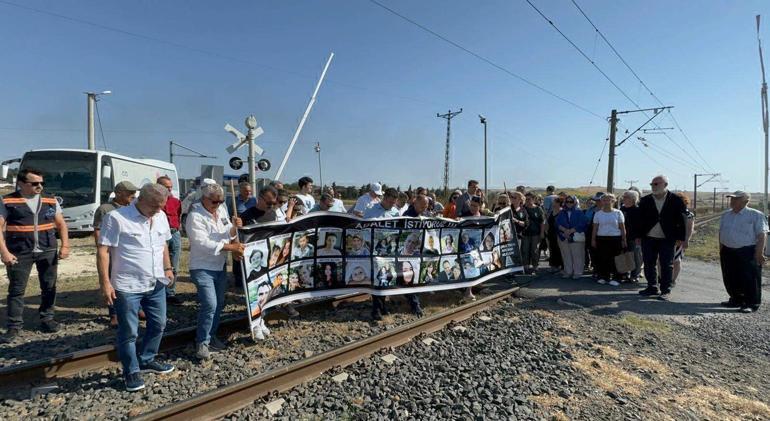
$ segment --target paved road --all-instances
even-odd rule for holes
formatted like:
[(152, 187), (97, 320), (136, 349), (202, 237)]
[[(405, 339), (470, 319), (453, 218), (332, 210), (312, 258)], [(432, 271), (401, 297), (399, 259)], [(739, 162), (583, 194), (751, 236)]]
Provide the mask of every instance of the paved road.
[[(550, 303), (557, 301), (565, 304), (579, 306), (596, 315), (607, 315), (631, 312), (643, 315), (667, 317), (709, 315), (736, 311), (721, 307), (719, 303), (727, 299), (718, 264), (687, 260), (682, 273), (672, 293), (671, 300), (667, 302), (638, 295), (638, 291), (646, 286), (644, 279), (640, 284), (622, 284), (618, 287), (598, 284), (587, 276), (579, 280), (565, 279), (551, 275), (542, 274), (535, 278), (528, 286), (521, 289), (518, 295), (524, 298)], [(764, 278), (763, 294), (765, 298), (770, 297), (768, 289), (768, 278)]]

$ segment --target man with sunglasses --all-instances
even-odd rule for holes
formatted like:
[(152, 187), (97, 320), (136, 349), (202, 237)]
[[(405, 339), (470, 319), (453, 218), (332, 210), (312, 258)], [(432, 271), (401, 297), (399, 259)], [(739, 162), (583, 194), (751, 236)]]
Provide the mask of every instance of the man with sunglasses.
[[(672, 285), (674, 254), (675, 248), (683, 244), (685, 239), (685, 224), (687, 216), (687, 208), (681, 197), (667, 190), (668, 182), (667, 176), (660, 175), (653, 178), (651, 183), (652, 193), (642, 198), (639, 203), (639, 211), (636, 237), (635, 244), (641, 244), (644, 266), (644, 274), (648, 284), (647, 288), (639, 292), (640, 295), (647, 296), (659, 295), (659, 299), (668, 300), (670, 296)], [(659, 260), (662, 273), (657, 274), (657, 264)]]
[[(6, 233), (0, 236), (0, 256), (6, 268), (9, 284), (9, 291), (7, 301), (7, 331), (4, 339), (8, 341), (18, 336), (23, 326), (24, 294), (33, 264), (37, 268), (41, 292), (41, 303), (39, 309), (42, 331), (51, 333), (59, 330), (58, 324), (54, 319), (54, 310), (58, 259), (66, 259), (69, 254), (68, 230), (58, 201), (52, 196), (43, 194), (44, 182), (42, 172), (32, 169), (23, 169), (18, 173), (17, 191), (3, 197), (0, 209), (0, 228)], [(57, 252), (56, 230), (62, 240), (61, 249)]]

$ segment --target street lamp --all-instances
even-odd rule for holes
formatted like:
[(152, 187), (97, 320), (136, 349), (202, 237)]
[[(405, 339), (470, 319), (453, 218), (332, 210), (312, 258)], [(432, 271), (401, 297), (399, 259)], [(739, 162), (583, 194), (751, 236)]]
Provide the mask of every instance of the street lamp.
[(94, 115), (95, 101), (96, 103), (98, 95), (99, 96), (112, 94), (112, 90), (106, 90), (99, 93), (91, 92), (84, 92), (87, 96), (87, 141), (89, 150), (95, 150), (95, 138)]
[(480, 122), (484, 127), (484, 194), (486, 199), (488, 194), (487, 177), (487, 120), (483, 115), (479, 115)]
[(320, 142), (316, 142), (314, 146), (315, 151), (316, 151), (318, 156), (319, 172), (319, 181), (320, 185), (321, 193), (323, 193), (323, 181), (322, 174), (321, 155), (321, 151)]

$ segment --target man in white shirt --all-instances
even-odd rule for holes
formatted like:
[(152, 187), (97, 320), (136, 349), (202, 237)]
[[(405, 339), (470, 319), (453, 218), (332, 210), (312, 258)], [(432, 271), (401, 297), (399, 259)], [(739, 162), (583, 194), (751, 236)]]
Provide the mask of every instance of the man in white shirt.
[(750, 200), (750, 194), (742, 191), (737, 191), (729, 196), (731, 210), (723, 214), (720, 223), (719, 237), (720, 247), (720, 260), (724, 284), (730, 299), (721, 305), (728, 307), (741, 307), (741, 312), (750, 313), (758, 310), (761, 303), (761, 269), (765, 260), (764, 249), (768, 227), (767, 218), (758, 210), (746, 207)]
[(350, 212), (360, 217), (364, 216), (364, 214), (368, 208), (379, 202), (381, 197), (383, 193), (382, 187), (380, 183), (370, 183), (370, 191), (358, 198), (356, 203)]
[(315, 205), (315, 200), (312, 195), (313, 187), (313, 180), (309, 177), (306, 176), (299, 179), (298, 184), (300, 192), (294, 196), (298, 199), (301, 200), (304, 206), (301, 211), (303, 215), (308, 213)]
[[(117, 342), (116, 346), (122, 366), (127, 391), (137, 391), (146, 387), (139, 371), (146, 371), (165, 374), (173, 371), (175, 366), (155, 361), (166, 322), (166, 310), (165, 287), (175, 281), (170, 259), (167, 241), (172, 237), (166, 216), (162, 211), (170, 191), (161, 185), (148, 183), (141, 188), (139, 198), (132, 204), (107, 213), (102, 221), (97, 253), (97, 265), (102, 292), (108, 305), (115, 305), (118, 321)], [(138, 332), (138, 311), (141, 306), (146, 316), (146, 330), (138, 354), (136, 344)]]

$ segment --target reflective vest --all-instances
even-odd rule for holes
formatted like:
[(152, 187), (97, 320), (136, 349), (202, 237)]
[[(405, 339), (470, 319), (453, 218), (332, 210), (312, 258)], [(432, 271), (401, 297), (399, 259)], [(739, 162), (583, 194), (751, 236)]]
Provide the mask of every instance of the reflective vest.
[[(34, 213), (29, 207), (23, 196), (18, 191), (3, 197), (3, 205), (6, 211), (5, 241), (8, 249), (12, 254), (25, 253), (31, 253), (35, 245), (35, 238)], [(37, 229), (38, 245), (41, 250), (56, 249), (57, 245), (54, 220), (56, 213), (56, 206), (57, 202), (54, 197), (41, 195), (38, 213), (38, 224)]]

